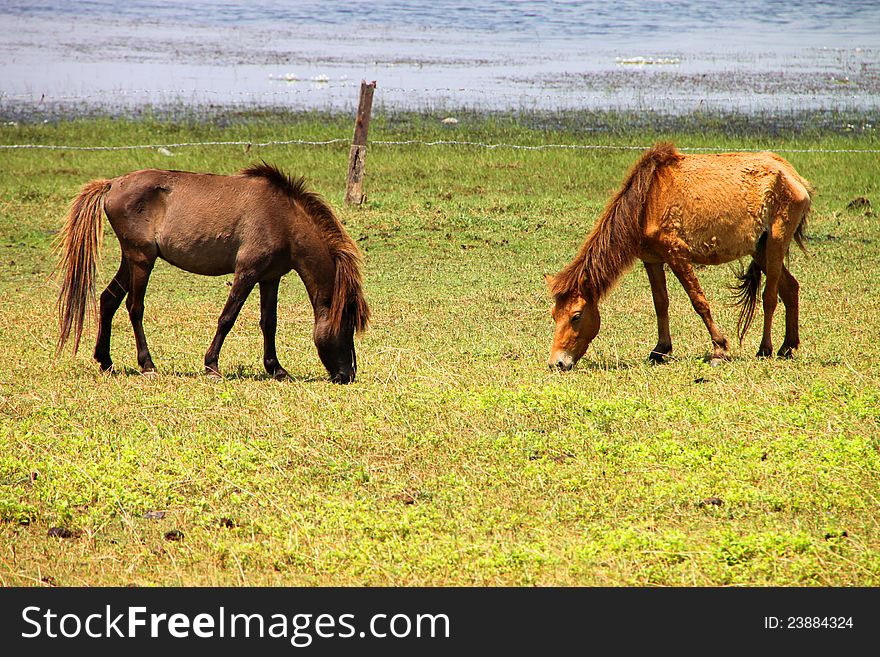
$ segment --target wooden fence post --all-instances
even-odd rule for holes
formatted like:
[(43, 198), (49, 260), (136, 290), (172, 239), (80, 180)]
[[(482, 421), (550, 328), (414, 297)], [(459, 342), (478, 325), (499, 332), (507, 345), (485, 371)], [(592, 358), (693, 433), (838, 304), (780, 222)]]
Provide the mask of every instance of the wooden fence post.
[(368, 129), (370, 120), (373, 94), (376, 85), (375, 81), (369, 83), (362, 81), (360, 89), (360, 97), (355, 124), (354, 135), (351, 148), (347, 179), (347, 187), (344, 201), (348, 204), (360, 205), (365, 197), (363, 190), (363, 182)]

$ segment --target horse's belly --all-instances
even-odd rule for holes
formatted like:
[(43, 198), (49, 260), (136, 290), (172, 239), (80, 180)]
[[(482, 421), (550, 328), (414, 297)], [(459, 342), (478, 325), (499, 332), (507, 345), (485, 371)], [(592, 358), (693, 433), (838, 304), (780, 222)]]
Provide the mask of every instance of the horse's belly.
[(721, 264), (741, 258), (752, 253), (759, 238), (765, 227), (761, 219), (740, 215), (734, 216), (718, 215), (707, 221), (683, 221), (679, 232), (684, 241), (688, 244), (692, 261), (699, 264)]
[(703, 235), (697, 238), (688, 240), (690, 248), (691, 260), (698, 264), (722, 264), (736, 260), (752, 253), (756, 242), (755, 238), (740, 236), (734, 238), (724, 237), (714, 234), (712, 235)]
[(157, 236), (160, 257), (177, 267), (196, 274), (215, 276), (234, 273), (237, 250), (237, 245), (233, 240), (232, 233), (226, 234), (222, 232), (217, 235), (193, 235), (175, 236), (161, 235)]

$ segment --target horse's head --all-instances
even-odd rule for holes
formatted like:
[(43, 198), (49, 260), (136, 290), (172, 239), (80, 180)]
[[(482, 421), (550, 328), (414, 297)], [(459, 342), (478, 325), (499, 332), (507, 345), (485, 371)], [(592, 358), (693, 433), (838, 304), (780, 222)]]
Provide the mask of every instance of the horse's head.
[(344, 321), (337, 333), (332, 333), (324, 322), (316, 322), (313, 337), (321, 361), (329, 373), (333, 383), (347, 384), (354, 381), (357, 369), (357, 361), (354, 344), (354, 336), (355, 330), (352, 323)]
[[(555, 323), (554, 337), (548, 362), (549, 368), (570, 371), (586, 351), (589, 345), (599, 332), (600, 324), (600, 316), (598, 310), (598, 301), (586, 298), (576, 292), (554, 297), (555, 301), (550, 313)], [(545, 279), (549, 287), (553, 288), (553, 277), (545, 275)]]

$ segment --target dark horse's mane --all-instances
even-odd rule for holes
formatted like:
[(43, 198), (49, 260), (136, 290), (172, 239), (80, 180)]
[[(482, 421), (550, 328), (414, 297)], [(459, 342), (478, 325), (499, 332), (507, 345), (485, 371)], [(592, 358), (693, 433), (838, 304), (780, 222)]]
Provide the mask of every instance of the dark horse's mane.
[(613, 286), (616, 281), (637, 257), (642, 233), (644, 210), (655, 173), (658, 169), (671, 162), (676, 161), (682, 157), (671, 143), (658, 143), (646, 151), (630, 170), (622, 186), (609, 202), (575, 258), (554, 277), (550, 291), (556, 300), (577, 294), (586, 299), (591, 299), (598, 302)]
[(306, 189), (304, 177), (292, 178), (275, 166), (264, 162), (245, 168), (239, 173), (244, 176), (263, 178), (283, 192), (302, 208), (324, 235), (336, 265), (336, 278), (329, 320), (333, 330), (338, 331), (345, 320), (352, 322), (354, 330), (359, 333), (367, 328), (370, 312), (363, 294), (360, 270), (361, 255), (357, 246), (347, 233), (333, 211), (320, 195)]

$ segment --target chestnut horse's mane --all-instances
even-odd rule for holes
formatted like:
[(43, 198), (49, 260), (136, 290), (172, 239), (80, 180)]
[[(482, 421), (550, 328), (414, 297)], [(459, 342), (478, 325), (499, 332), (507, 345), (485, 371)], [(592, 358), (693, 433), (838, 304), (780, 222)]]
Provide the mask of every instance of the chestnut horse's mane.
[(242, 176), (263, 178), (285, 193), (302, 208), (324, 235), (336, 265), (336, 281), (329, 319), (334, 331), (340, 328), (344, 320), (351, 321), (356, 332), (360, 333), (367, 328), (370, 312), (363, 294), (360, 270), (361, 255), (358, 248), (330, 207), (319, 194), (306, 189), (304, 177), (292, 178), (273, 165), (263, 162), (241, 170)]
[(616, 281), (637, 257), (641, 238), (644, 210), (656, 171), (667, 164), (678, 160), (682, 157), (671, 143), (658, 143), (644, 153), (630, 170), (622, 186), (610, 201), (581, 247), (577, 256), (553, 278), (550, 291), (556, 300), (577, 294), (584, 298), (598, 302), (613, 286)]

